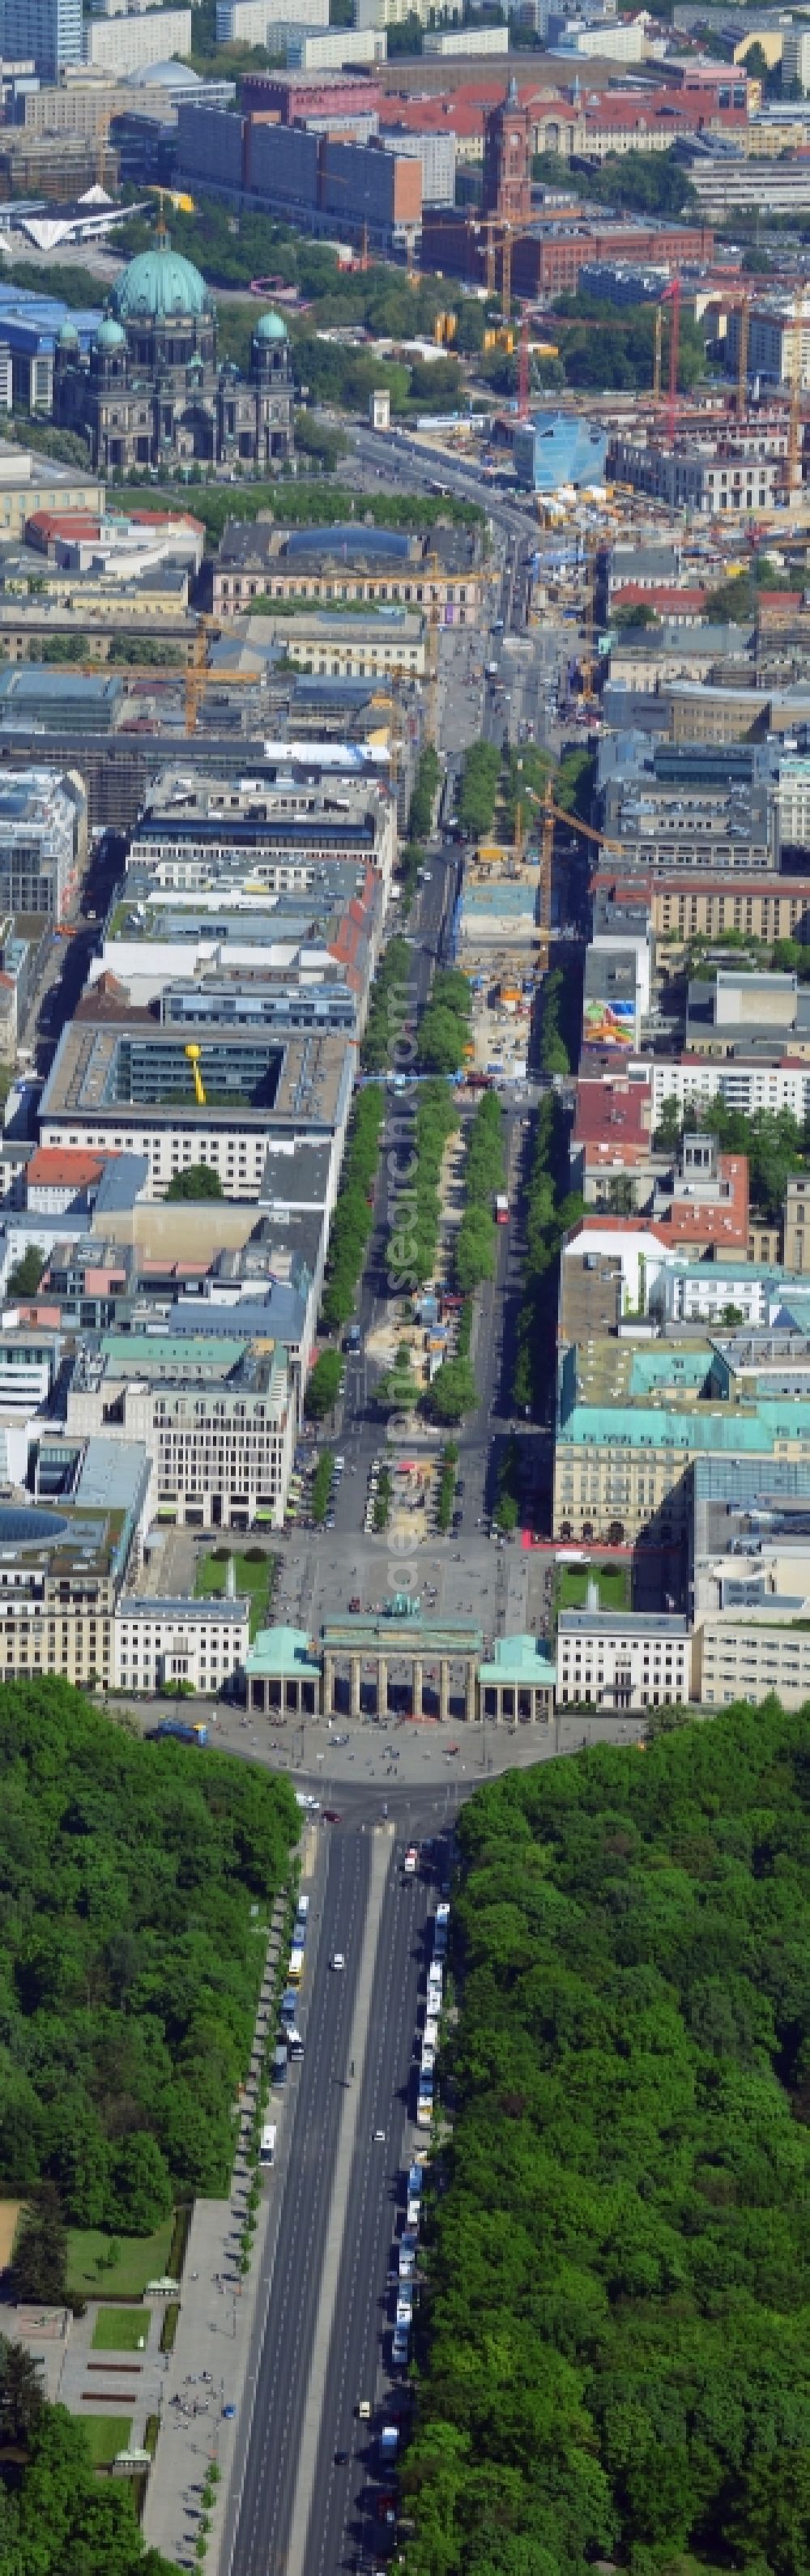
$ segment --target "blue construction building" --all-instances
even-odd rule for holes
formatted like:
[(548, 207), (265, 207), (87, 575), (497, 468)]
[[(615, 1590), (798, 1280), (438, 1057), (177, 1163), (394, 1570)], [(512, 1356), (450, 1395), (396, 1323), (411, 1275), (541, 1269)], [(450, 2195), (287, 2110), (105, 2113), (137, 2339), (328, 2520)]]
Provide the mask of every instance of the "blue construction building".
[(58, 298), (39, 294), (0, 280), (0, 409), (16, 408), (50, 415), (52, 409), (54, 354), (60, 330), (69, 329), (77, 335), (81, 353), (86, 354), (95, 341), (103, 315), (98, 309), (74, 310)]
[(532, 491), (552, 492), (564, 484), (591, 485), (603, 482), (607, 437), (587, 419), (541, 413), (514, 429), (513, 454), (516, 477), (522, 488)]

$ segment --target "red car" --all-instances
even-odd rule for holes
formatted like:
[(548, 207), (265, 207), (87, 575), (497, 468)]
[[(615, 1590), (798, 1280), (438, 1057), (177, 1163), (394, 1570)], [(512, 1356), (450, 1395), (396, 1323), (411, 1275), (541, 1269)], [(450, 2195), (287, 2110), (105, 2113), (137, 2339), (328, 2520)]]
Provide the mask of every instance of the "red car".
[(338, 1811), (324, 1809), (322, 1812), (323, 1816), (323, 1820), (333, 1823), (337, 1823), (341, 1821), (341, 1813)]

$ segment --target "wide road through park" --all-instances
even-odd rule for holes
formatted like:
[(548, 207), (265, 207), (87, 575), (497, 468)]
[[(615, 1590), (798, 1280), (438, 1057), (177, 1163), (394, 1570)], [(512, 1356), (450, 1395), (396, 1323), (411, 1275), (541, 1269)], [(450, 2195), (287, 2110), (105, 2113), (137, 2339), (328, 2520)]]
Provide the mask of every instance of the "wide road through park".
[[(338, 2134), (349, 2075), (349, 2040), (367, 1909), (372, 1845), (370, 1833), (356, 1830), (331, 1835), (317, 1921), (313, 1923), (307, 1955), (308, 1980), (300, 2015), (305, 2044), (304, 2059), (289, 2071), (290, 2098), (281, 2115), (287, 2166), (269, 2295), (260, 2321), (253, 2382), (247, 2388), (248, 2438), (242, 2473), (231, 2567), (232, 2576), (285, 2576), (298, 2465), (324, 2259)], [(330, 1958), (340, 1949), (348, 1962), (344, 1974), (331, 1971)]]
[[(286, 2576), (292, 2567), (314, 2576), (373, 2564), (379, 2475), (371, 2482), (388, 2373), (392, 2308), (386, 2279), (410, 2137), (408, 2109), (415, 2078), (414, 2045), (429, 1893), (425, 1880), (403, 1881), (404, 1841), (348, 1822), (331, 1833), (313, 1901), (306, 1996), (300, 2014), (306, 2054), (289, 2078), (291, 2096), (282, 2115), (278, 2224), (268, 2243), (269, 2280), (258, 2323), (244, 2410), (243, 2447), (235, 2476), (230, 2539), (222, 2559), (231, 2576)], [(358, 1986), (372, 1973), (366, 2046), (349, 2075)], [(346, 2117), (355, 2121), (345, 2194), (333, 2208), (333, 2190), (346, 2146)], [(375, 2402), (376, 2425), (359, 2424), (355, 2410), (361, 2394)], [(372, 1878), (382, 1887), (382, 1897), (366, 1927)], [(319, 2411), (313, 2430), (311, 2377), (315, 2361)], [(329, 1963), (336, 1949), (345, 1953), (346, 1970), (335, 1973)], [(333, 2290), (324, 2339), (324, 2277)], [(348, 2451), (348, 2463), (335, 2465), (335, 2449)]]
[[(376, 2507), (381, 2483), (378, 2443), (380, 2426), (392, 2407), (386, 2405), (395, 2292), (387, 2283), (398, 2210), (404, 2206), (417, 2081), (415, 2042), (420, 1985), (424, 1994), (426, 1921), (437, 1894), (423, 1879), (403, 1880), (404, 1839), (393, 1848), (378, 1953), (374, 2000), (362, 2085), (358, 2135), (339, 2278), (306, 2561), (306, 2576), (345, 2576), (348, 2570), (371, 2568), (384, 2544)], [(355, 2410), (361, 2396), (373, 2401), (373, 2423), (359, 2422)], [(336, 2447), (350, 2452), (347, 2466), (335, 2465)], [(385, 2146), (375, 2142), (376, 2129), (385, 2130)]]

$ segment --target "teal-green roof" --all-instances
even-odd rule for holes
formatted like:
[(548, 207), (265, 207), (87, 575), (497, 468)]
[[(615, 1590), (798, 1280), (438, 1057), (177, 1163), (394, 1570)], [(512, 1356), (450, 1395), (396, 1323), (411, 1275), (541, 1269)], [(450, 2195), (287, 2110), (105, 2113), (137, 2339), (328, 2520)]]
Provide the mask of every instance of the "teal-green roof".
[(159, 321), (201, 316), (209, 307), (208, 292), (202, 275), (191, 262), (167, 246), (161, 246), (140, 255), (131, 261), (113, 289), (114, 310), (122, 321), (153, 320)]
[(575, 1406), (557, 1431), (558, 1454), (568, 1446), (669, 1449), (679, 1452), (771, 1453), (778, 1441), (810, 1441), (810, 1402), (793, 1399), (772, 1399), (750, 1407), (726, 1404), (677, 1411), (649, 1406)]
[(538, 1687), (552, 1689), (556, 1683), (556, 1666), (549, 1658), (541, 1641), (528, 1633), (503, 1636), (495, 1641), (493, 1661), (480, 1663), (479, 1680), (482, 1685), (503, 1684), (519, 1687)]
[(285, 1625), (278, 1625), (258, 1632), (245, 1659), (245, 1671), (248, 1679), (255, 1677), (319, 1677), (321, 1668), (320, 1656), (311, 1652), (311, 1642), (307, 1633)]
[(122, 325), (110, 315), (102, 320), (96, 338), (96, 348), (108, 351), (115, 350), (126, 346), (126, 336)]
[(707, 1343), (696, 1349), (678, 1349), (668, 1345), (632, 1350), (629, 1391), (632, 1400), (643, 1399), (656, 1393), (659, 1388), (674, 1397), (682, 1387), (685, 1392), (698, 1390), (708, 1376), (711, 1363), (711, 1352)]
[(253, 337), (261, 342), (278, 341), (286, 341), (288, 335), (286, 323), (278, 313), (271, 309), (261, 315), (255, 327)]
[(217, 1336), (134, 1333), (130, 1334), (110, 1331), (102, 1335), (102, 1349), (114, 1374), (116, 1367), (123, 1367), (128, 1375), (141, 1370), (145, 1373), (186, 1376), (196, 1392), (195, 1373), (212, 1380), (230, 1371), (244, 1355), (245, 1339), (227, 1335)]
[(73, 348), (79, 346), (79, 335), (75, 325), (66, 320), (61, 325), (57, 334), (57, 345), (64, 348), (68, 347)]

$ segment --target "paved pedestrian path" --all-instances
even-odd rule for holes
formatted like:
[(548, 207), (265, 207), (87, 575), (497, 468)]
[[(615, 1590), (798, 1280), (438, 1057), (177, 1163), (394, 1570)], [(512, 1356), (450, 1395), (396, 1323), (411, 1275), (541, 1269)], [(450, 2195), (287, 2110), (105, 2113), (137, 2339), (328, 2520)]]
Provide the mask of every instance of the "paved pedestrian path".
[[(273, 2177), (260, 2203), (249, 2274), (241, 2274), (242, 2228), (251, 2173), (244, 2147), (255, 2111), (264, 2052), (270, 2026), (286, 1901), (279, 1897), (273, 1911), (248, 2080), (239, 2103), (240, 2136), (228, 2199), (195, 2201), (183, 2272), (180, 2311), (173, 2353), (164, 2355), (158, 2407), (160, 2429), (156, 2455), (149, 2478), (143, 2518), (143, 2539), (181, 2567), (196, 2567), (195, 2550), (201, 2510), (200, 2493), (209, 2464), (216, 2461), (220, 2476), (205, 2562), (205, 2576), (217, 2576), (221, 2544), (223, 2507), (232, 2466), (235, 2431), (243, 2390), (265, 2241), (274, 2206)], [(302, 1884), (306, 1884), (315, 1866), (319, 1838), (308, 1826), (302, 1854)], [(284, 2119), (286, 2100), (274, 2117)]]
[(107, 2304), (124, 2307), (124, 2301), (108, 2303), (88, 2302), (84, 2317), (74, 2320), (64, 2348), (58, 2390), (59, 2401), (83, 2421), (92, 2415), (127, 2417), (131, 2425), (130, 2447), (143, 2447), (148, 2418), (159, 2414), (165, 2361), (159, 2350), (165, 2302), (144, 2296), (143, 2305), (149, 2317), (142, 2351), (126, 2348), (97, 2350), (92, 2343), (97, 2321)]

